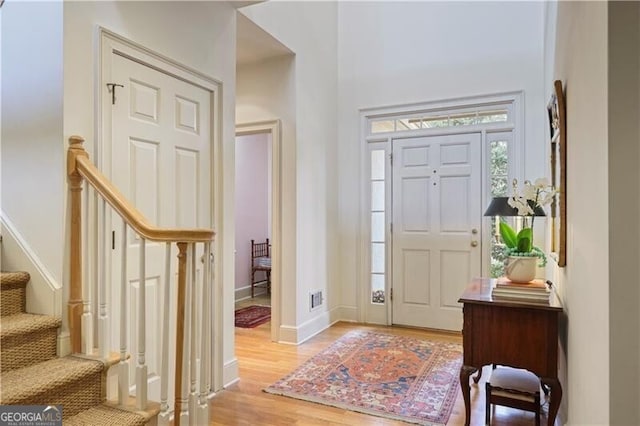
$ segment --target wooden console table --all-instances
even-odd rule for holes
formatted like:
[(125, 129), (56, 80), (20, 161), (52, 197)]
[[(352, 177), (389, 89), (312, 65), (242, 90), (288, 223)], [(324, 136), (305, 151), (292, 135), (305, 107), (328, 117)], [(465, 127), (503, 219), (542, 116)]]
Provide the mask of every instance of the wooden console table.
[(465, 425), (469, 426), (471, 417), (469, 376), (478, 370), (474, 382), (478, 382), (484, 365), (494, 364), (526, 369), (536, 374), (550, 390), (548, 426), (553, 426), (562, 396), (562, 391), (557, 372), (558, 344), (558, 320), (563, 308), (552, 293), (549, 304), (534, 303), (506, 300), (492, 300), (491, 290), (495, 283), (495, 279), (474, 279), (466, 289), (459, 301), (463, 306), (463, 365), (460, 371), (460, 383), (465, 404), (466, 418)]

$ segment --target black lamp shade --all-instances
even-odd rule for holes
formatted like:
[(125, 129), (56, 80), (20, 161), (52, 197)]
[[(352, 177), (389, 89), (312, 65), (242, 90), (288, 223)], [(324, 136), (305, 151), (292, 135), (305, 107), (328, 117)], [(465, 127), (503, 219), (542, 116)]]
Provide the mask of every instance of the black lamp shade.
[[(488, 207), (483, 216), (519, 216), (517, 208), (511, 207), (508, 203), (508, 199), (511, 197), (494, 197)], [(534, 210), (534, 216), (545, 216), (544, 208), (537, 206)], [(530, 200), (530, 206), (532, 203)]]

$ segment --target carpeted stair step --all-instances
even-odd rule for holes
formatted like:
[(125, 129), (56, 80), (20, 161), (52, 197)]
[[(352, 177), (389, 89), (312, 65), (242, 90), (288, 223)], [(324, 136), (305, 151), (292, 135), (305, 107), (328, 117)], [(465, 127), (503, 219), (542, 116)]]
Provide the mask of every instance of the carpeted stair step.
[(31, 279), (27, 272), (0, 272), (0, 405), (63, 405), (64, 425), (143, 425), (154, 422), (159, 410), (159, 404), (151, 402), (146, 410), (138, 411), (135, 406), (135, 400), (129, 401), (122, 408), (106, 401), (106, 370), (119, 361), (119, 356), (112, 356), (106, 361), (82, 355), (57, 358), (57, 332), (62, 320), (53, 316), (26, 314), (26, 286)]
[(0, 316), (6, 316), (25, 312), (26, 300), (26, 286), (30, 279), (30, 275), (25, 272), (0, 272), (0, 289), (1, 293), (0, 298)]
[(0, 318), (0, 346), (1, 350), (0, 363), (0, 372), (4, 373), (13, 370), (27, 367), (56, 357), (56, 350), (57, 330), (61, 323), (61, 319), (49, 316), (20, 313)]
[[(149, 416), (136, 412), (122, 410), (107, 404), (103, 404), (91, 408), (65, 420), (64, 423), (65, 426), (100, 426), (115, 425), (144, 426), (150, 420)], [(63, 415), (65, 411), (63, 407)]]
[(0, 376), (0, 404), (7, 405), (38, 405), (43, 404), (63, 406), (63, 415), (65, 419), (103, 403), (105, 399), (103, 381), (107, 367), (102, 361), (70, 356), (62, 358), (56, 358), (24, 368), (3, 372)]

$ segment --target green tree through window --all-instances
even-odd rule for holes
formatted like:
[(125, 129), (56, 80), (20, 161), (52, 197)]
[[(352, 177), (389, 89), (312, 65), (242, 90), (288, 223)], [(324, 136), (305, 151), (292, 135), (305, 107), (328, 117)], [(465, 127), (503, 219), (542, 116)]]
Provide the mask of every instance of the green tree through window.
[[(507, 196), (508, 180), (508, 158), (507, 141), (501, 140), (490, 142), (490, 165), (491, 197)], [(490, 276), (495, 278), (504, 275), (504, 262), (506, 258), (505, 248), (496, 235), (497, 231), (496, 217), (491, 217), (491, 223), (492, 237), (490, 243)]]

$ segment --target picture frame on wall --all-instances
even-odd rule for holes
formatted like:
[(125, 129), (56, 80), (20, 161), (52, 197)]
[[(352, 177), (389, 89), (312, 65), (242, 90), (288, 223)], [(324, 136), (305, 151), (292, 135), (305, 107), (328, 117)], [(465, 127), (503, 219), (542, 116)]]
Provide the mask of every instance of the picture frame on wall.
[(566, 152), (566, 110), (565, 99), (562, 82), (557, 79), (554, 83), (553, 93), (547, 107), (550, 135), (550, 160), (552, 185), (556, 188), (557, 193), (551, 205), (551, 248), (552, 256), (560, 268), (566, 266)]

